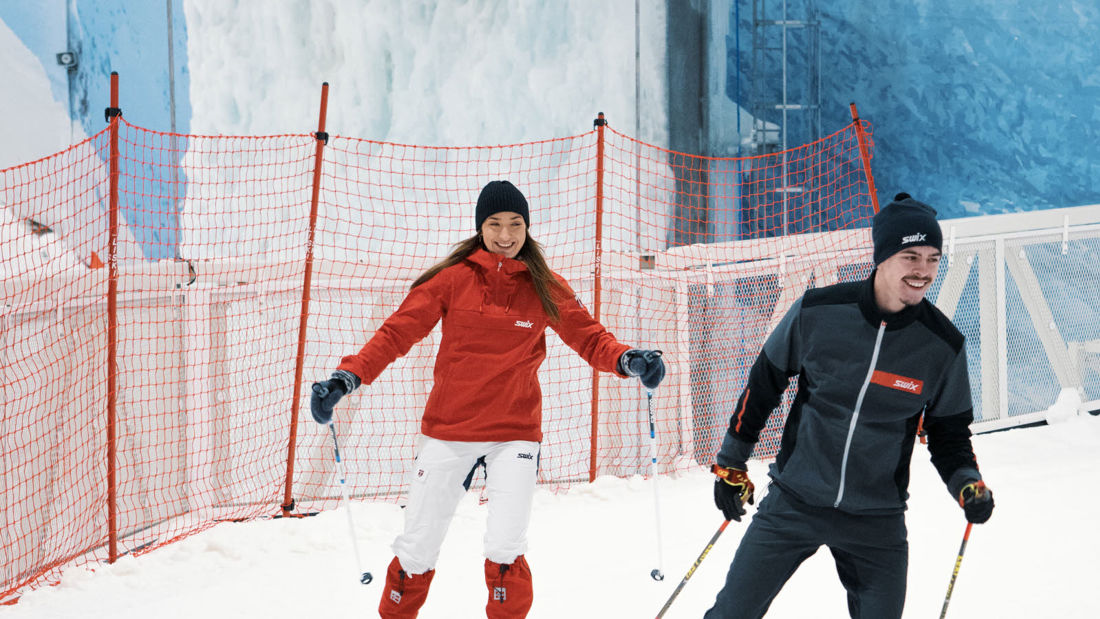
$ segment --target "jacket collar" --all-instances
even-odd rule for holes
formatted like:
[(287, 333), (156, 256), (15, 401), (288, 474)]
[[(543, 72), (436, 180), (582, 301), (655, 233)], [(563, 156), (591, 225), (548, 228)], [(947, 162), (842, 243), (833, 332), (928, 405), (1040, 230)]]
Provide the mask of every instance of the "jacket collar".
[(896, 313), (886, 313), (879, 308), (875, 300), (874, 289), (874, 280), (877, 269), (872, 269), (871, 273), (861, 286), (858, 300), (858, 304), (862, 314), (868, 322), (877, 328), (880, 323), (885, 322), (888, 330), (900, 329), (912, 323), (917, 317), (927, 300), (923, 299), (919, 305), (909, 306)]
[(527, 271), (528, 269), (525, 263), (519, 260), (504, 257), (498, 254), (491, 253), (483, 248), (479, 248), (466, 257), (467, 260), (479, 266), (487, 271), (494, 272), (500, 271), (507, 275), (511, 275)]

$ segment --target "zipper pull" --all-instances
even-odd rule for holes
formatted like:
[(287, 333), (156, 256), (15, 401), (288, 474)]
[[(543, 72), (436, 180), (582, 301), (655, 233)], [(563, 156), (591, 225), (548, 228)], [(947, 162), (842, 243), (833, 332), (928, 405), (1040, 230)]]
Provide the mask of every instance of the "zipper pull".
[(501, 271), (503, 263), (502, 261), (498, 261), (498, 272)]

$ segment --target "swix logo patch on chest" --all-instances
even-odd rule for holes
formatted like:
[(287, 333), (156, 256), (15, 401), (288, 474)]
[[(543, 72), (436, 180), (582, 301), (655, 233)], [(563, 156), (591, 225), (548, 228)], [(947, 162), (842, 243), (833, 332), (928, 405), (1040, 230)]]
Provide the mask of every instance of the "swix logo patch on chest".
[(926, 240), (927, 235), (923, 233), (916, 233), (911, 235), (905, 236), (902, 239), (901, 244), (904, 245), (912, 243), (921, 242)]
[(401, 593), (395, 590), (391, 589), (389, 597), (392, 602), (399, 604), (402, 597)]
[(493, 587), (493, 601), (497, 601), (502, 602), (506, 601), (506, 587)]
[(521, 327), (529, 329), (533, 328), (533, 321), (527, 321), (517, 320), (514, 324), (514, 326)]
[(923, 387), (923, 381), (877, 370), (872, 374), (871, 383), (906, 392), (919, 395), (922, 391)]

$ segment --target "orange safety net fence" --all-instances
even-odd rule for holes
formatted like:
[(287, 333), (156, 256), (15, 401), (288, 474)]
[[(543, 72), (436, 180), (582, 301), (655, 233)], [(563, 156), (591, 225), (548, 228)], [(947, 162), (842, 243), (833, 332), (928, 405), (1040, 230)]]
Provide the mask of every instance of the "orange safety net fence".
[[(869, 218), (875, 209), (859, 143), (870, 131), (860, 120), (825, 138), (792, 150), (745, 158), (708, 158), (662, 150), (604, 127), (573, 137), (494, 147), (424, 147), (331, 136), (322, 144), (311, 134), (251, 137), (178, 135), (145, 130), (117, 117), (109, 129), (61, 153), (0, 172), (0, 377), (4, 394), (0, 431), (0, 599), (11, 601), (27, 588), (58, 581), (63, 566), (93, 563), (158, 547), (223, 521), (336, 508), (340, 495), (329, 433), (308, 415), (309, 383), (326, 378), (342, 356), (356, 351), (400, 303), (413, 279), (472, 234), (476, 194), (489, 179), (510, 179), (531, 203), (531, 236), (544, 245), (550, 265), (570, 282), (585, 305), (625, 344), (663, 350), (670, 374), (653, 396), (659, 467), (663, 473), (711, 463), (747, 374), (767, 333), (805, 288), (866, 276), (870, 268)], [(649, 474), (650, 448), (646, 391), (636, 382), (594, 372), (550, 331), (547, 358), (541, 371), (544, 428), (539, 483), (557, 490), (599, 475)], [(334, 416), (353, 498), (400, 502), (431, 380), (439, 327), (376, 380), (343, 400)], [(781, 428), (779, 416), (763, 435), (756, 457), (774, 456)], [(111, 131), (117, 131), (117, 199), (111, 199)], [(321, 161), (316, 218), (311, 217), (315, 165)], [(113, 360), (116, 392), (109, 412), (108, 370)], [(112, 245), (109, 212), (117, 204), (118, 233)]]

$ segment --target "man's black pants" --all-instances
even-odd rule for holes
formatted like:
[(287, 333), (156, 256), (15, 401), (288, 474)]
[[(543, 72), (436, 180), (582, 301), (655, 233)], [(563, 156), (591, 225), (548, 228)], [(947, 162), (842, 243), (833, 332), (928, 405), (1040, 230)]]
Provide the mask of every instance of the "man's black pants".
[(757, 619), (763, 616), (780, 590), (801, 563), (825, 544), (834, 556), (840, 580), (846, 590), (850, 616), (855, 619), (879, 619), (900, 618), (904, 605), (908, 559), (907, 533), (903, 513), (886, 515), (864, 516), (848, 514), (835, 509), (808, 506), (773, 484), (746, 531), (732, 562), (725, 585), (718, 595), (715, 604), (705, 615), (705, 619)]

